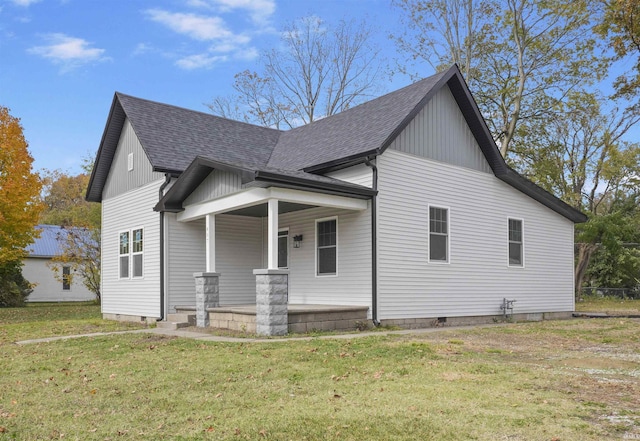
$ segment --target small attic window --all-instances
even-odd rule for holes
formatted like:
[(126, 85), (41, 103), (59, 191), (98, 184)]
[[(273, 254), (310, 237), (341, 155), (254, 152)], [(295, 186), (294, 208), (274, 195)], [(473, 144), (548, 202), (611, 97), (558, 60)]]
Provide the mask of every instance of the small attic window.
[(133, 153), (129, 153), (127, 159), (127, 167), (128, 171), (133, 171), (134, 167), (134, 163), (133, 161), (134, 155)]

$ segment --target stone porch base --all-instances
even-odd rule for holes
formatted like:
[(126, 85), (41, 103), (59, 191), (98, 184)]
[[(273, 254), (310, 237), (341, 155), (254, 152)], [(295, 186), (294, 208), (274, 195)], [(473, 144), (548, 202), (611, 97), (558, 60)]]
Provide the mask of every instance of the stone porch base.
[[(354, 330), (358, 328), (359, 324), (368, 322), (367, 315), (369, 307), (363, 306), (308, 305), (307, 305), (289, 305), (288, 306), (288, 333), (304, 333), (313, 331)], [(209, 313), (210, 327), (215, 328), (254, 333), (256, 332), (256, 305), (238, 305), (225, 307), (207, 308)], [(195, 307), (176, 307), (176, 311), (181, 312), (195, 311)]]

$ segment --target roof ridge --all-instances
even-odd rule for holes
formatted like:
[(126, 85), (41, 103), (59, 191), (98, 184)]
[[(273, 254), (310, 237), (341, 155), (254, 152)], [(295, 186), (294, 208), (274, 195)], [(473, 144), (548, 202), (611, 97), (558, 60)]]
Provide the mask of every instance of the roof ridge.
[(271, 131), (282, 133), (284, 131), (277, 129), (272, 129), (274, 128), (254, 124), (213, 114), (202, 111), (192, 109), (185, 107), (139, 97), (116, 91), (115, 94), (118, 98), (122, 97), (131, 98), (140, 101), (171, 108), (192, 113), (194, 113), (213, 118), (223, 120), (248, 126), (255, 128), (264, 129)]

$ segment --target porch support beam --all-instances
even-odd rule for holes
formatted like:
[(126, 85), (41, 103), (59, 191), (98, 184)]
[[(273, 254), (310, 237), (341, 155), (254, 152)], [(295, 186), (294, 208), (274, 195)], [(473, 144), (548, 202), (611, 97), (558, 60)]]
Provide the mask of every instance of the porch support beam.
[(215, 241), (215, 215), (211, 214), (207, 214), (205, 223), (206, 225), (206, 242), (205, 246), (206, 262), (206, 272), (211, 273), (215, 273), (216, 252), (215, 249), (216, 246)]
[(268, 263), (268, 269), (278, 269), (278, 199), (268, 199)]
[(265, 203), (270, 199), (276, 199), (280, 201), (349, 210), (366, 210), (368, 206), (368, 200), (292, 189), (273, 187), (269, 188), (251, 188), (209, 201), (197, 204), (185, 206), (184, 211), (177, 214), (177, 221), (186, 222), (202, 218), (209, 214), (218, 214)]

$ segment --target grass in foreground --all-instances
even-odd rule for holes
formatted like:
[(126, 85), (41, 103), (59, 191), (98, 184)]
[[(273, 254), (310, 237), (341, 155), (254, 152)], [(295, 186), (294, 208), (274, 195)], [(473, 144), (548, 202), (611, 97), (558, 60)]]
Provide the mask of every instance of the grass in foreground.
[(633, 439), (640, 437), (640, 345), (640, 320), (608, 319), (515, 324), (462, 331), (450, 330), (411, 336), (379, 336), (342, 340), (283, 341), (255, 343), (208, 343), (143, 334), (128, 334), (24, 346), (0, 344), (0, 362), (4, 371), (0, 379), (0, 439), (130, 440), (163, 439), (196, 440), (206, 439), (331, 440), (393, 439), (400, 440), (570, 440)]
[(640, 314), (640, 299), (624, 299), (612, 297), (585, 296), (582, 301), (575, 302), (576, 311), (593, 312), (605, 312), (613, 315), (618, 314)]
[(30, 339), (58, 336), (99, 332), (106, 332), (135, 329), (142, 327), (138, 324), (110, 321), (101, 319), (100, 306), (92, 302), (71, 302), (67, 303), (32, 303), (20, 308), (0, 308), (0, 344)]

